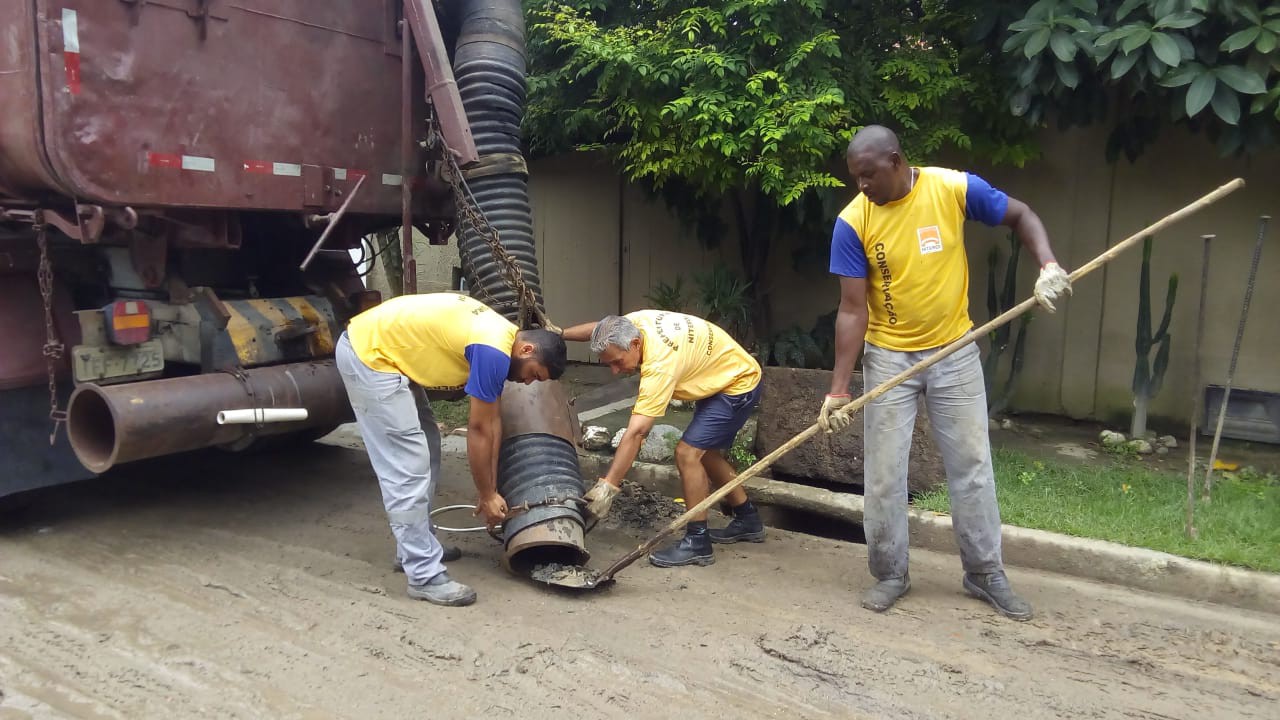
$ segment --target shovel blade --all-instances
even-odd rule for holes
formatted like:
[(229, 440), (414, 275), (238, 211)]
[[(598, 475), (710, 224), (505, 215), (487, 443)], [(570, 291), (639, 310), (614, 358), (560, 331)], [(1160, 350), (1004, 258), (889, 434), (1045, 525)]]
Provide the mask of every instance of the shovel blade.
[(597, 571), (585, 567), (552, 563), (536, 566), (531, 574), (531, 579), (550, 585), (563, 588), (582, 590), (595, 589), (610, 582), (612, 578), (604, 577)]

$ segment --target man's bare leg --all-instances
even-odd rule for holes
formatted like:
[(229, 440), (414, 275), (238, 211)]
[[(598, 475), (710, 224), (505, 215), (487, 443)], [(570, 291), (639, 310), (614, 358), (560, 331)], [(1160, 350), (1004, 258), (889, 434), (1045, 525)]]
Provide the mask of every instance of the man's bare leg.
[[(713, 543), (762, 542), (765, 537), (764, 527), (757, 510), (749, 501), (745, 491), (740, 485), (725, 496), (733, 518), (727, 527), (720, 529), (711, 529), (708, 534)], [(721, 451), (712, 450), (705, 453), (702, 458), (702, 464), (712, 484), (718, 489), (736, 478), (736, 472)]]
[[(684, 538), (678, 542), (649, 554), (650, 563), (660, 567), (673, 567), (687, 565), (708, 565), (715, 562), (707, 529), (707, 514), (705, 510), (687, 524)], [(681, 478), (686, 507), (693, 507), (707, 498), (710, 493), (709, 475), (703, 465), (703, 459), (708, 453), (704, 450), (692, 446), (682, 440), (676, 445), (675, 454), (676, 465)]]

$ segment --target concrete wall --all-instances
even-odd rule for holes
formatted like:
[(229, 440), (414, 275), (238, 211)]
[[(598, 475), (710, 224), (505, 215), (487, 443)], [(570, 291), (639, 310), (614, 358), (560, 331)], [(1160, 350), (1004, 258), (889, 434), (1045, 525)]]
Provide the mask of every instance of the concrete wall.
[[(1196, 313), (1200, 288), (1201, 234), (1216, 233), (1208, 289), (1202, 385), (1225, 382), (1259, 214), (1280, 215), (1280, 151), (1243, 159), (1223, 160), (1205, 138), (1171, 133), (1134, 164), (1104, 162), (1105, 132), (1086, 130), (1045, 136), (1043, 158), (1023, 168), (983, 168), (941, 158), (931, 163), (973, 170), (1033, 207), (1043, 218), (1060, 262), (1069, 269), (1082, 265), (1112, 244), (1236, 176), (1244, 177), (1249, 187), (1158, 237), (1152, 261), (1153, 313), (1158, 323), (1169, 273), (1179, 273), (1180, 285), (1174, 312), (1172, 357), (1164, 389), (1150, 407), (1153, 416), (1185, 420), (1189, 417)], [(618, 172), (596, 156), (574, 155), (533, 162), (531, 186), (544, 291), (552, 319), (566, 325), (648, 305), (644, 297), (655, 283), (709, 268), (719, 261), (739, 269), (738, 251), (731, 236), (717, 249), (706, 249), (658, 203), (619, 179)], [(1032, 322), (1023, 374), (1013, 404), (1018, 409), (1117, 421), (1130, 415), (1140, 253), (1136, 249), (1077, 284), (1074, 296), (1054, 315), (1038, 312)], [(1280, 334), (1269, 310), (1280, 306), (1280, 231), (1277, 227), (1264, 250), (1249, 323), (1234, 386), (1280, 393)], [(805, 329), (835, 306), (839, 291), (822, 258), (794, 268), (790, 242), (775, 243), (768, 281), (777, 331), (796, 323)], [(976, 323), (986, 320), (986, 256), (993, 244), (1007, 249), (1006, 232), (970, 223), (966, 230), (971, 269), (970, 312)], [(457, 248), (428, 247), (419, 257), (421, 285), (450, 281)], [(1019, 275), (1019, 297), (1028, 296), (1038, 270), (1024, 256)], [(449, 257), (433, 272), (430, 257)], [(588, 359), (579, 346), (574, 358)]]

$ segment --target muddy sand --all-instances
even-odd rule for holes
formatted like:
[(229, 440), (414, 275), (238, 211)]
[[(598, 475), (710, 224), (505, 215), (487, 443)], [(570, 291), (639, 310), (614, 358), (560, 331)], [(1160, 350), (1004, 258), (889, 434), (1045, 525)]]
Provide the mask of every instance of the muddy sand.
[[(466, 554), (449, 572), (478, 589), (479, 603), (466, 609), (439, 608), (404, 597), (404, 577), (389, 568), (393, 551), (375, 483), (359, 450), (319, 445), (306, 452), (241, 459), (217, 454), (149, 463), (99, 481), (39, 493), (0, 526), (0, 720), (23, 718), (670, 718), (1276, 718), (1280, 700), (1280, 618), (1173, 599), (1013, 568), (1011, 578), (1039, 611), (1030, 623), (1007, 622), (961, 592), (957, 557), (920, 551), (913, 554), (913, 591), (890, 613), (875, 616), (858, 607), (858, 594), (869, 586), (863, 546), (776, 530), (765, 544), (721, 547), (711, 567), (662, 570), (637, 562), (604, 592), (568, 594), (513, 578), (499, 568), (499, 546), (483, 534), (454, 536)], [(630, 512), (589, 535), (594, 567), (603, 567), (646, 538)], [(469, 502), (472, 496), (463, 461), (447, 458), (439, 503)], [(659, 507), (650, 522), (673, 510)]]

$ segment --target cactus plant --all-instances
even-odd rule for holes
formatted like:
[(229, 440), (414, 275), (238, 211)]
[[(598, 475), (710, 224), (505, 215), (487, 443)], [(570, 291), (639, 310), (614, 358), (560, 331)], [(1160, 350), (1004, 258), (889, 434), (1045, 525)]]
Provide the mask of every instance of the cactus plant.
[[(1136, 360), (1132, 388), (1134, 396), (1134, 413), (1132, 419), (1130, 437), (1143, 439), (1147, 431), (1147, 415), (1149, 403), (1160, 391), (1169, 362), (1171, 339), (1169, 328), (1178, 285), (1178, 277), (1176, 273), (1169, 276), (1162, 321), (1153, 334), (1151, 327), (1150, 266), (1153, 238), (1147, 237), (1144, 241), (1140, 277), (1137, 329), (1135, 341)], [(1153, 361), (1150, 354), (1153, 348), (1156, 352)]]
[[(1005, 324), (990, 333), (988, 353), (983, 363), (984, 377), (989, 415), (995, 416), (1007, 407), (1022, 369), (1026, 338), (1032, 315), (1024, 314), (1017, 324), (1016, 335), (1012, 335), (1012, 324)], [(998, 246), (993, 246), (987, 257), (987, 308), (989, 317), (994, 318), (1016, 304), (1017, 267), (1021, 249), (1021, 245), (1013, 233), (1008, 238), (1011, 248), (1009, 260), (1005, 268), (1003, 282), (997, 290), (997, 276), (1001, 252)], [(1014, 339), (1008, 373), (1001, 381), (999, 377), (1002, 357), (1008, 349), (1011, 335)]]

